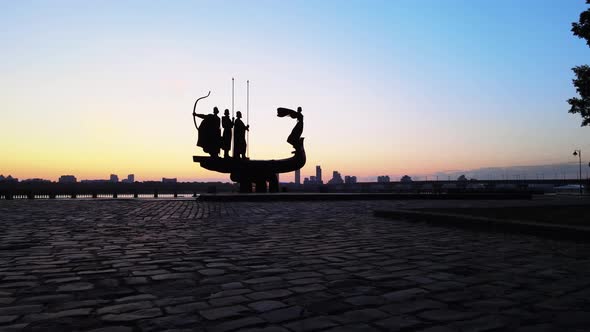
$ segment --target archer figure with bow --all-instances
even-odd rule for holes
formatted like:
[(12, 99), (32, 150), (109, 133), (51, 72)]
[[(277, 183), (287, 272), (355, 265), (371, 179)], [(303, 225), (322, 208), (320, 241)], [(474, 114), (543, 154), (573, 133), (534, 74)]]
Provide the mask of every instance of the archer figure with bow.
[[(211, 157), (218, 158), (221, 146), (221, 132), (220, 127), (221, 121), (218, 115), (219, 111), (217, 107), (214, 107), (213, 114), (200, 114), (196, 113), (196, 108), (198, 101), (207, 97), (210, 95), (210, 90), (209, 93), (205, 96), (198, 98), (195, 102), (192, 114), (195, 126), (198, 131), (198, 137), (197, 146), (202, 147), (205, 152), (211, 155)], [(204, 119), (198, 127), (196, 120), (197, 117)]]

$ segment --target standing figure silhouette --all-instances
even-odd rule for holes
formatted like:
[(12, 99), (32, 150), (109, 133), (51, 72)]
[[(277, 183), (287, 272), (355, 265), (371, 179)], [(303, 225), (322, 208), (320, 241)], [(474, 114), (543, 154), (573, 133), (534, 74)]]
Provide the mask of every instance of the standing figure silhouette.
[(302, 108), (300, 107), (297, 108), (297, 112), (291, 109), (281, 107), (277, 109), (277, 116), (280, 117), (291, 116), (289, 117), (297, 119), (297, 122), (287, 139), (287, 142), (293, 146), (296, 151), (301, 148), (303, 144), (301, 136), (303, 131), (303, 119)]
[(222, 119), (223, 134), (221, 147), (224, 152), (224, 158), (229, 158), (229, 152), (231, 148), (232, 136), (232, 129), (234, 125), (234, 119), (230, 119), (229, 110), (225, 109)]
[(247, 145), (246, 140), (246, 131), (249, 130), (249, 125), (245, 125), (241, 119), (242, 115), (239, 110), (236, 114), (236, 118), (234, 122), (234, 142), (233, 157), (240, 159), (246, 159), (246, 149)]

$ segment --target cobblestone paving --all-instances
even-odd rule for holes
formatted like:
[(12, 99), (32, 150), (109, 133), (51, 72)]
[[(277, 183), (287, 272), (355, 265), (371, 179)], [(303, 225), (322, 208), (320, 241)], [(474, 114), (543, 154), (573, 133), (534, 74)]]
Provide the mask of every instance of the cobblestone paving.
[(267, 331), (396, 331), (400, 330), (449, 331), (483, 331), (506, 330), (531, 331), (585, 331), (590, 327), (590, 245), (553, 241), (534, 237), (472, 231), (376, 218), (372, 216), (372, 210), (400, 206), (399, 202), (205, 203), (191, 201), (146, 201), (136, 200), (88, 201), (37, 201), (0, 201), (0, 330), (113, 331), (227, 331), (236, 330)]

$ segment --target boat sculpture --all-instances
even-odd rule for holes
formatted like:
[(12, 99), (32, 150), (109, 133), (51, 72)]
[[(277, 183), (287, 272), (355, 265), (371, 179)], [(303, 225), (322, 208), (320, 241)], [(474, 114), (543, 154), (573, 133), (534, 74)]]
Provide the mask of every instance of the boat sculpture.
[[(255, 160), (239, 158), (222, 158), (214, 155), (210, 156), (193, 156), (193, 161), (200, 164), (200, 166), (208, 170), (229, 174), (232, 181), (239, 183), (239, 193), (252, 193), (254, 184), (256, 193), (264, 193), (269, 192), (274, 193), (279, 192), (279, 187), (278, 174), (292, 172), (302, 168), (306, 162), (306, 155), (304, 147), (304, 138), (301, 136), (303, 128), (303, 117), (301, 107), (296, 111), (285, 108), (277, 108), (277, 117), (284, 117), (289, 116), (292, 118), (297, 119), (297, 123), (293, 129), (287, 141), (294, 147), (293, 156), (289, 158), (274, 160)], [(197, 99), (193, 111), (193, 115), (195, 115), (196, 103), (202, 98)]]

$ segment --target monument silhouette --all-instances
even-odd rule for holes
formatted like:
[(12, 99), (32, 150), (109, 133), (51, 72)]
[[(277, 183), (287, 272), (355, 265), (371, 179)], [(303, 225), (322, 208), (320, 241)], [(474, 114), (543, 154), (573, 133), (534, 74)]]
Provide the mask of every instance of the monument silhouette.
[[(246, 157), (247, 146), (246, 133), (249, 129), (249, 125), (243, 123), (241, 111), (236, 112), (236, 119), (230, 119), (228, 109), (223, 117), (223, 137), (221, 133), (217, 106), (212, 114), (199, 114), (195, 112), (198, 101), (209, 96), (210, 92), (205, 96), (196, 99), (193, 109), (193, 119), (199, 135), (197, 145), (211, 156), (193, 156), (193, 161), (200, 164), (205, 169), (222, 173), (229, 173), (232, 181), (239, 183), (240, 193), (251, 193), (255, 184), (255, 192), (260, 193), (270, 192), (274, 193), (279, 192), (278, 174), (292, 172), (303, 167), (307, 161), (302, 137), (303, 127), (303, 119), (302, 108), (298, 106), (297, 111), (281, 107), (277, 109), (277, 117), (284, 117), (288, 116), (298, 120), (286, 141), (293, 146), (294, 150), (291, 157), (277, 160), (252, 160)], [(233, 158), (229, 158), (229, 143), (232, 138), (231, 128), (233, 127)], [(224, 151), (224, 159), (218, 156), (221, 147)], [(197, 124), (196, 117), (203, 119), (199, 127)]]

